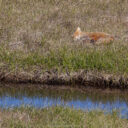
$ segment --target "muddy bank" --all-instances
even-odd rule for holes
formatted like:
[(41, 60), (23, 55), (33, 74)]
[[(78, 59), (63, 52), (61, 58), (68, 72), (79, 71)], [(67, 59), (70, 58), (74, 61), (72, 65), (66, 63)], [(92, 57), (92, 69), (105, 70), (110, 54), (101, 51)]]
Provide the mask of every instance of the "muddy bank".
[(16, 84), (25, 83), (41, 84), (54, 85), (80, 85), (86, 87), (106, 88), (115, 88), (124, 89), (128, 88), (128, 77), (120, 75), (104, 74), (106, 73), (91, 72), (83, 70), (82, 71), (70, 73), (60, 73), (53, 71), (46, 71), (41, 73), (39, 72), (32, 73), (24, 72), (4, 72), (0, 72), (0, 81), (6, 83), (18, 83)]

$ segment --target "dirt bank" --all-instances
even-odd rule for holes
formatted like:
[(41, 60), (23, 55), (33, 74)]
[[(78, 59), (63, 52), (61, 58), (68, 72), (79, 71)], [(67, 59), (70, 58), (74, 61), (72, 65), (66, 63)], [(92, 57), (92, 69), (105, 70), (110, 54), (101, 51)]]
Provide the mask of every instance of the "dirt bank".
[(116, 75), (100, 73), (95, 72), (91, 72), (83, 70), (82, 71), (70, 73), (60, 73), (53, 71), (46, 71), (42, 73), (37, 72), (33, 73), (21, 72), (9, 73), (5, 72), (0, 72), (0, 81), (6, 83), (18, 83), (16, 84), (23, 83), (28, 83), (39, 84), (56, 85), (81, 85), (87, 87), (107, 88), (115, 88), (124, 89), (128, 88), (128, 77), (121, 75)]

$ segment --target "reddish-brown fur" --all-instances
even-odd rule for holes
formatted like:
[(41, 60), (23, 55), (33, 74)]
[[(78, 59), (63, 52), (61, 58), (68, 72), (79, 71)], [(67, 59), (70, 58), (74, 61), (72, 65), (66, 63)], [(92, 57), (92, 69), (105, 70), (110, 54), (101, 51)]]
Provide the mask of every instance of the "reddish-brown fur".
[[(95, 41), (96, 41), (101, 38), (108, 38), (110, 36), (108, 34), (101, 32), (95, 32), (91, 33), (86, 33), (89, 37)], [(113, 37), (110, 38), (115, 39)]]

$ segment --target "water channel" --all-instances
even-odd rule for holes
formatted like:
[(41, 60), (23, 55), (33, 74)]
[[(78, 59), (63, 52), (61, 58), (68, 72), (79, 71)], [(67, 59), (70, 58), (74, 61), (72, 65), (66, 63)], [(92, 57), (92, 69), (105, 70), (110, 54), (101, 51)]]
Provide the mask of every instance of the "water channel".
[(128, 120), (128, 91), (109, 91), (98, 90), (92, 89), (82, 90), (84, 89), (76, 89), (64, 87), (48, 87), (48, 89), (46, 85), (44, 89), (44, 87), (35, 85), (35, 86), (29, 85), (31, 86), (25, 85), (20, 85), (15, 86), (9, 85), (1, 85), (0, 88), (0, 106), (1, 108), (5, 108), (20, 107), (21, 105), (28, 106), (32, 106), (38, 108), (42, 108), (54, 105), (59, 105), (72, 107), (76, 109), (90, 110), (101, 109), (105, 111), (106, 112), (112, 112), (113, 110), (120, 111), (120, 116), (123, 118), (127, 118)]

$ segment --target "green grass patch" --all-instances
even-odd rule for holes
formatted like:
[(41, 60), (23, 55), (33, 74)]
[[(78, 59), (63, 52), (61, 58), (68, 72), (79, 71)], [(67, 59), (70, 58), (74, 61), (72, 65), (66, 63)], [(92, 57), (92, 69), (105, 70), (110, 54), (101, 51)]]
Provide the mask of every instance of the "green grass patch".
[(36, 66), (38, 66), (42, 68), (42, 70), (49, 69), (62, 69), (63, 71), (67, 69), (70, 71), (76, 71), (81, 69), (90, 70), (105, 71), (111, 73), (127, 73), (128, 71), (128, 57), (127, 48), (123, 47), (121, 49), (123, 49), (123, 52), (120, 52), (120, 49), (114, 49), (110, 49), (110, 46), (106, 46), (108, 47), (104, 49), (106, 50), (102, 50), (95, 48), (91, 49), (83, 48), (77, 48), (77, 50), (76, 50), (73, 48), (68, 48), (64, 47), (57, 50), (50, 50), (48, 54), (46, 55), (42, 55), (41, 53), (37, 52), (32, 52), (26, 53), (13, 51), (3, 50), (1, 48), (0, 55), (0, 62), (3, 63), (5, 64), (3, 65), (8, 65), (9, 68), (12, 69), (16, 67), (20, 69), (21, 68), (29, 67), (31, 70), (31, 67)]

